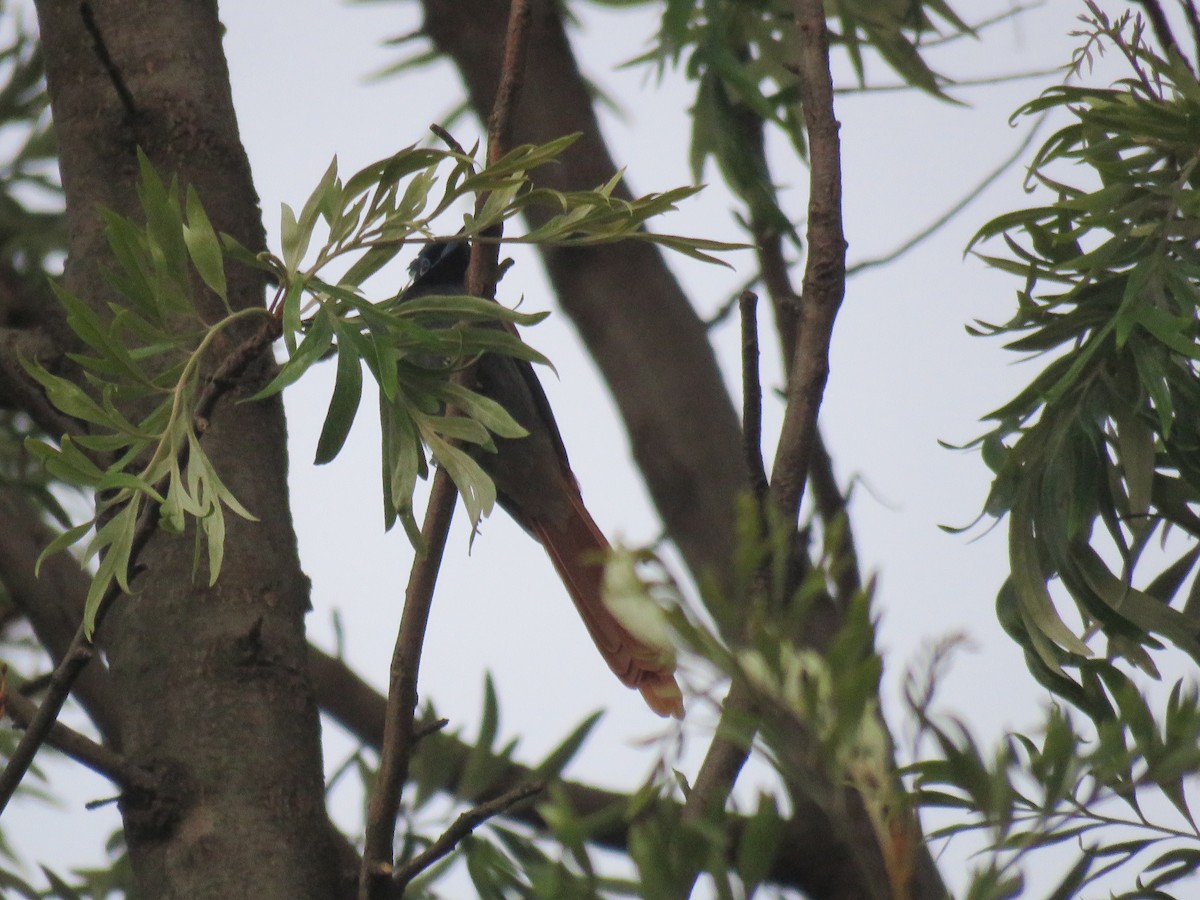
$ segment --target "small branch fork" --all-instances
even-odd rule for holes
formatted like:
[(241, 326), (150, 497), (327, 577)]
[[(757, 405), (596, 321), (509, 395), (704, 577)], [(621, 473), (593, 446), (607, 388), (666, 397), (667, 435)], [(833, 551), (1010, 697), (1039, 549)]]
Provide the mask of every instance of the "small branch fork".
[[(0, 776), (0, 814), (2, 814), (28, 770), (38, 749), (47, 740), (76, 679), (94, 655), (94, 648), (81, 623), (69, 647), (50, 678), (42, 703), (28, 719), (25, 733)], [(280, 335), (280, 323), (272, 317), (259, 330), (233, 349), (207, 382), (198, 397), (193, 423), (198, 434), (203, 435), (218, 400), (233, 386), (249, 364)], [(137, 522), (129, 556), (130, 572), (136, 572), (139, 558), (157, 527), (159, 504), (149, 499)], [(122, 593), (115, 579), (98, 603), (93, 628), (98, 629), (112, 604)], [(185, 467), (189, 451), (186, 442), (177, 459), (177, 467)], [(168, 486), (165, 480), (154, 487), (161, 494), (165, 494)]]
[[(359, 887), (359, 900), (375, 900), (402, 895), (407, 883), (451, 850), (480, 823), (542, 789), (541, 783), (523, 784), (496, 800), (477, 806), (460, 816), (436, 842), (397, 871), (393, 861), (395, 826), (414, 742), (414, 721), (418, 700), (417, 687), (421, 653), (436, 582), (457, 497), (455, 486), (444, 468), (438, 468), (421, 532), (427, 549), (412, 565), (393, 656), (379, 773), (369, 805)], [(511, 140), (513, 113), (521, 89), (531, 15), (530, 0), (513, 0), (510, 10), (500, 84), (488, 125), (488, 164), (498, 162)], [(473, 296), (493, 297), (498, 270), (500, 228), (489, 241), (474, 241), (465, 292)], [(481, 195), (477, 203), (477, 213), (487, 198)], [(461, 377), (472, 378), (469, 370)]]
[[(769, 501), (774, 503), (785, 521), (796, 521), (805, 490), (809, 467), (819, 444), (817, 417), (828, 372), (828, 355), (833, 324), (844, 294), (846, 245), (841, 219), (841, 176), (839, 126), (834, 113), (825, 12), (822, 0), (794, 0), (794, 16), (798, 39), (803, 109), (810, 150), (810, 184), (807, 240), (809, 249), (795, 346), (784, 348), (788, 373), (787, 406), (769, 488)], [(702, 821), (712, 809), (723, 806), (747, 758), (749, 748), (746, 740), (723, 736), (720, 728), (701, 766), (683, 812), (685, 821)], [(723, 705), (727, 715), (740, 716), (755, 706), (751, 691), (737, 679)], [(758, 352), (744, 331), (754, 324), (743, 300), (743, 371), (757, 385), (758, 373), (750, 358)], [(757, 415), (750, 409), (746, 410), (746, 428), (757, 428)], [(757, 389), (746, 386), (748, 404), (755, 404)], [(759, 465), (746, 453), (754, 479)]]

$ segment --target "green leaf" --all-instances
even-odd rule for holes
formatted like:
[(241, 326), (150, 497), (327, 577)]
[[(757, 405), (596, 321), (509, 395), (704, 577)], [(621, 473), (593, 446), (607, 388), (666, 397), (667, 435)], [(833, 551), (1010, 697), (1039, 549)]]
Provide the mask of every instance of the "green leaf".
[(760, 793), (757, 812), (749, 819), (738, 843), (736, 861), (736, 868), (744, 883), (749, 887), (759, 884), (768, 877), (782, 841), (784, 822), (778, 811), (774, 798), (768, 794)]
[(186, 194), (186, 204), (188, 224), (184, 226), (184, 239), (196, 270), (209, 288), (228, 305), (227, 289), (221, 245), (194, 188), (189, 184)]
[(129, 594), (128, 573), (131, 550), (141, 504), (131, 499), (106, 523), (99, 529), (88, 551), (89, 556), (101, 548), (105, 548), (85, 601), (84, 620), (85, 634), (90, 641), (94, 632), (96, 617), (101, 602), (112, 583), (116, 581), (122, 591)]
[(496, 502), (496, 492), (494, 484), (475, 460), (461, 450), (431, 433), (426, 433), (425, 437), (432, 453), (439, 464), (445, 467), (460, 492), (473, 528), (477, 526), (480, 519), (490, 513)]
[(283, 261), (288, 273), (295, 273), (306, 252), (311, 232), (301, 228), (294, 212), (288, 204), (284, 203), (281, 207), (281, 241), (283, 252)]
[(440, 393), (448, 402), (467, 416), (482, 425), (490, 432), (502, 438), (513, 439), (527, 436), (528, 432), (497, 402), (453, 382), (447, 382)]
[(35, 565), (35, 577), (39, 574), (42, 563), (49, 557), (77, 543), (91, 531), (94, 522), (90, 520), (66, 530), (57, 535), (51, 542), (39, 555)]
[(533, 777), (537, 779), (550, 780), (559, 778), (563, 771), (579, 750), (603, 715), (603, 710), (598, 710), (587, 717), (534, 768)]
[(330, 312), (322, 305), (313, 318), (303, 339), (291, 354), (287, 361), (267, 386), (249, 398), (244, 402), (255, 402), (279, 393), (302, 377), (313, 364), (325, 358), (333, 342), (333, 329)]
[(316, 464), (325, 464), (336, 457), (345, 443), (358, 409), (362, 392), (362, 380), (361, 359), (347, 329), (335, 324), (334, 328), (338, 336), (337, 369), (334, 390), (318, 442), (315, 459)]
[[(1056, 610), (1052, 599), (1046, 587), (1038, 560), (1032, 522), (1027, 498), (1021, 497), (1010, 515), (1010, 564), (1015, 591), (1020, 603), (1021, 612), (1028, 625), (1067, 651), (1085, 657), (1092, 655), (1090, 649), (1065, 624)], [(1043, 657), (1046, 664), (1055, 670), (1058, 665), (1056, 659)]]
[[(382, 465), (385, 523), (385, 529), (390, 529), (398, 515), (411, 517), (412, 497), (417, 478), (427, 475), (426, 459), (415, 426), (404, 404), (388, 401), (381, 391), (379, 395), (382, 439)], [(421, 540), (413, 540), (414, 535), (410, 532), (410, 538), (417, 547), (421, 546)]]

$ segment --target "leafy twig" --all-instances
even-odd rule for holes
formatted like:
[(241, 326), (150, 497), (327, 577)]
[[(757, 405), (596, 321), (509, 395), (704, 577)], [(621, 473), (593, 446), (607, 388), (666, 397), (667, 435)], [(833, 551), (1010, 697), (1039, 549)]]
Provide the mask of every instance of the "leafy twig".
[[(393, 659), (378, 780), (370, 801), (359, 889), (361, 900), (379, 900), (390, 895), (395, 823), (411, 756), (420, 659), (429, 612), (456, 498), (456, 489), (444, 466), (437, 471), (422, 533), (427, 552), (415, 563), (411, 573)], [(528, 0), (515, 0), (510, 10), (503, 73), (489, 125), (488, 161), (493, 164), (503, 156), (504, 146), (511, 132), (512, 113), (521, 86), (528, 27), (531, 15)], [(474, 241), (465, 291), (472, 296), (488, 297), (494, 293), (500, 247), (483, 241)], [(477, 214), (487, 198), (481, 195), (477, 202)], [(460, 378), (471, 379), (470, 368)]]
[[(75, 681), (95, 653), (82, 621), (71, 644), (53, 673), (45, 696), (0, 776), (0, 815), (4, 811), (32, 762), (37, 751), (49, 734)], [(253, 359), (279, 335), (279, 322), (273, 318), (234, 349), (204, 386), (197, 401), (193, 421), (197, 434), (202, 435), (215, 406)], [(151, 498), (138, 518), (129, 552), (129, 569), (133, 571), (142, 552), (157, 527), (159, 504)], [(109, 608), (122, 591), (118, 581), (114, 578), (101, 598), (95, 613), (93, 630), (99, 627)], [(177, 469), (184, 468), (190, 451), (188, 443), (184, 443), (177, 457)], [(160, 495), (166, 493), (166, 478), (154, 488)]]

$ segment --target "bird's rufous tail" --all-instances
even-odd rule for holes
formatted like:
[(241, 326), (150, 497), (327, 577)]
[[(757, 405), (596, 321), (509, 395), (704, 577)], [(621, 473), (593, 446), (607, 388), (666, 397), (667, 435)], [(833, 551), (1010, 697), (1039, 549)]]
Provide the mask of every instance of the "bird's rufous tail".
[(608, 542), (576, 494), (572, 499), (574, 514), (568, 517), (565, 526), (536, 522), (530, 523), (530, 529), (544, 546), (569, 593), (593, 641), (609, 667), (626, 686), (638, 689), (648, 705), (657, 715), (683, 718), (684, 712), (681, 691), (674, 677), (674, 662), (670, 654), (637, 638), (615, 617), (604, 602), (602, 592), (604, 554), (610, 549)]

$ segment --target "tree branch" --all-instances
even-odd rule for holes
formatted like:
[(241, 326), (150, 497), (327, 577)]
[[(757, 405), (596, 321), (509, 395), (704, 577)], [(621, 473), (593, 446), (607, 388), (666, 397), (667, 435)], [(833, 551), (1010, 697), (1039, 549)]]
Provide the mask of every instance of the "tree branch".
[[(789, 388), (783, 428), (772, 473), (771, 498), (787, 523), (797, 520), (810, 458), (819, 439), (817, 415), (828, 370), (828, 349), (834, 319), (844, 291), (846, 243), (841, 228), (840, 148), (837, 135), (824, 8), (821, 0), (796, 0), (795, 14), (800, 50), (802, 100), (810, 152), (810, 184), (807, 239), (809, 250), (798, 329), (793, 333), (791, 315), (777, 315), (782, 338), (795, 340), (794, 347), (783, 347)], [(751, 751), (751, 737), (736, 727), (738, 722), (756, 718), (753, 690), (736, 677), (724, 704), (720, 724), (684, 807), (684, 821), (700, 821), (723, 807)], [(790, 311), (790, 291), (779, 236), (759, 228), (759, 243), (763, 277), (776, 300), (776, 311)]]
[(800, 49), (799, 65), (803, 109), (810, 150), (810, 185), (807, 234), (808, 254), (803, 284), (799, 333), (791, 355), (785, 415), (772, 475), (772, 496), (786, 521), (795, 520), (804, 493), (808, 470), (817, 436), (817, 418), (828, 373), (828, 354), (833, 325), (844, 294), (846, 245), (842, 226), (839, 124), (834, 113), (825, 12), (821, 0), (796, 0), (794, 10)]
[(532, 781), (516, 787), (496, 799), (480, 804), (461, 814), (441, 836), (396, 873), (395, 884), (402, 895), (410, 881), (433, 864), (453, 851), (459, 842), (473, 832), (475, 828), (487, 820), (505, 812), (518, 803), (544, 790), (546, 785), (540, 781)]
[[(55, 721), (48, 732), (45, 743), (107, 779), (127, 793), (154, 794), (156, 781), (150, 773), (130, 763), (119, 754), (60, 723)], [(20, 692), (9, 692), (0, 705), (0, 712), (5, 712), (19, 728), (27, 728), (37, 716), (39, 706)]]
[(380, 766), (368, 809), (358, 896), (366, 900), (389, 897), (391, 891), (395, 824), (407, 775), (414, 738), (414, 716), (418, 699), (417, 686), (421, 653), (435, 586), (457, 497), (457, 491), (445, 468), (439, 468), (435, 476), (422, 532), (425, 551), (414, 563), (406, 591), (405, 603), (392, 661), (381, 746)]
[[(394, 829), (413, 746), (419, 665), (433, 594), (458, 493), (445, 468), (438, 468), (422, 532), (426, 550), (412, 569), (393, 657), (379, 773), (369, 806), (359, 891), (361, 900), (385, 900), (392, 892)], [(511, 135), (513, 113), (522, 85), (530, 12), (528, 0), (515, 0), (510, 8), (500, 84), (488, 125), (488, 163), (493, 164), (503, 157)], [(496, 226), (496, 242), (474, 241), (465, 287), (468, 294), (481, 297), (494, 297), (502, 226)], [(457, 377), (460, 382), (473, 382), (473, 366)], [(482, 210), (488, 196), (481, 194), (476, 201), (476, 215)], [(408, 874), (400, 883), (401, 895), (406, 884), (419, 869)], [(461, 838), (460, 834), (444, 849), (447, 854)], [(480, 819), (463, 831), (468, 833)]]

